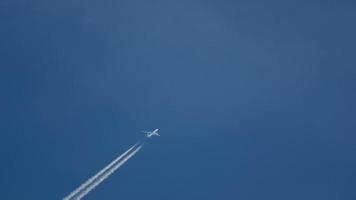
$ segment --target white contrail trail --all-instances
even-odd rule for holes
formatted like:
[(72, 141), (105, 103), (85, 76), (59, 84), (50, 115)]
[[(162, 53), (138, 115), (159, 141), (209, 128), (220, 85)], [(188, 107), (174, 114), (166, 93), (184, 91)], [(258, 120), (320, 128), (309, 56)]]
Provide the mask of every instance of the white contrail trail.
[(66, 197), (62, 200), (69, 200), (73, 197), (90, 184), (96, 179), (100, 176), (106, 171), (113, 166), (120, 160), (125, 156), (141, 142), (138, 142), (130, 148), (125, 152), (119, 156), (113, 161), (111, 163), (101, 170), (95, 175), (89, 179), (72, 192)]
[[(116, 165), (118, 161), (119, 161), (124, 157), (129, 154), (130, 150), (131, 151), (138, 146), (140, 142), (138, 142), (122, 154), (100, 171), (85, 182), (82, 184), (67, 196), (62, 200), (69, 200), (80, 193), (97, 179), (101, 176), (107, 171), (115, 165)], [(142, 147), (142, 144), (139, 146)]]
[(138, 152), (144, 145), (145, 144), (142, 144), (138, 147), (132, 152), (125, 157), (106, 172), (91, 184), (84, 188), (84, 190), (78, 193), (73, 199), (75, 200), (79, 200), (81, 199), (91, 191), (97, 187), (95, 186), (97, 186), (112, 174), (121, 166)]

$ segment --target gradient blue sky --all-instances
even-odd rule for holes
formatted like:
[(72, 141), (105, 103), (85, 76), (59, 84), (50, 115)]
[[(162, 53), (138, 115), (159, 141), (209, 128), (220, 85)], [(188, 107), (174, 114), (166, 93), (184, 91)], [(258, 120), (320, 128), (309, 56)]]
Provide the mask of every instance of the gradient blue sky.
[(201, 1), (77, 0), (54, 1), (50, 0), (1, 0), (0, 5), (0, 156), (0, 199), (19, 200), (28, 199), (45, 200), (62, 198), (141, 138), (140, 130), (160, 128), (162, 137), (153, 139), (131, 160), (114, 175), (88, 196), (88, 200), (100, 199), (111, 200), (127, 199), (182, 200), (234, 200), (239, 199), (304, 200), (352, 200), (356, 199), (356, 38), (356, 3), (352, 1)]

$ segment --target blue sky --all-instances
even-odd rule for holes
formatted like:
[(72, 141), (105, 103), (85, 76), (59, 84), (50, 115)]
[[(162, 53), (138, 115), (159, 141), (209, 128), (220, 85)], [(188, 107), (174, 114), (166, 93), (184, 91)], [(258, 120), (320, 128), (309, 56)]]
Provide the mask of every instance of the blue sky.
[(143, 137), (140, 130), (160, 128), (162, 137), (151, 139), (136, 156), (86, 198), (111, 200), (126, 199), (202, 199), (206, 200), (265, 199), (281, 200), (288, 199), (356, 199), (356, 87), (355, 35), (356, 5), (353, 1), (120, 1), (108, 0), (94, 1), (2, 0), (0, 4), (0, 115), (1, 119), (0, 148), (0, 199), (60, 199)]

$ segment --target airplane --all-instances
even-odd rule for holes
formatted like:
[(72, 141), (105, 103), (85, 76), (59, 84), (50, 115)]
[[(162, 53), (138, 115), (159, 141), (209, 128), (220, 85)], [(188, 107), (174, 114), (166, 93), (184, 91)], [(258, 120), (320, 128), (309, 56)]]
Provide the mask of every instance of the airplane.
[(146, 137), (149, 138), (155, 135), (156, 136), (160, 136), (158, 132), (159, 130), (160, 129), (156, 129), (153, 131), (143, 131), (141, 132), (146, 133)]

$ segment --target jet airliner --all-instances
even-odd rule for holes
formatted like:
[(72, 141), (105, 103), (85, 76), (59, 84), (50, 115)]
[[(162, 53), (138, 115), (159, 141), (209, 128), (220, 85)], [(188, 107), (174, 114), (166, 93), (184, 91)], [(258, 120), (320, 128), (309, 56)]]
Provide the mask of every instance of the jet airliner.
[(160, 136), (158, 132), (159, 130), (160, 129), (156, 129), (153, 131), (143, 131), (141, 132), (145, 133), (147, 138), (149, 138), (153, 136)]

